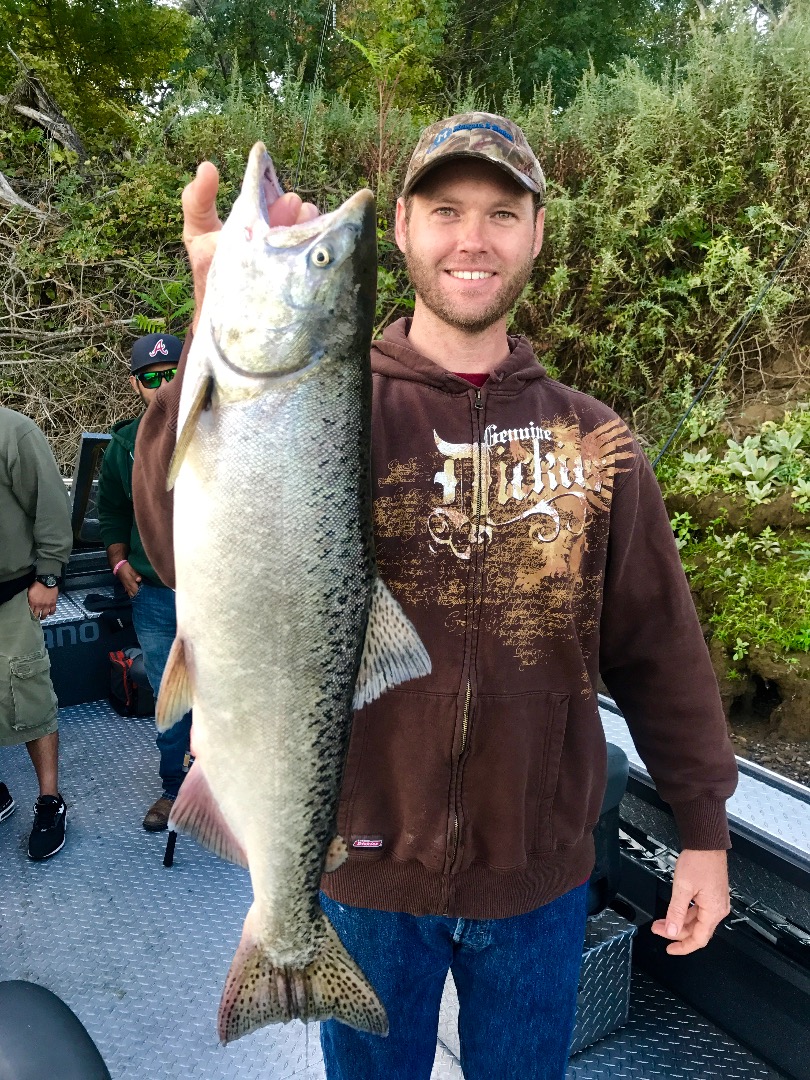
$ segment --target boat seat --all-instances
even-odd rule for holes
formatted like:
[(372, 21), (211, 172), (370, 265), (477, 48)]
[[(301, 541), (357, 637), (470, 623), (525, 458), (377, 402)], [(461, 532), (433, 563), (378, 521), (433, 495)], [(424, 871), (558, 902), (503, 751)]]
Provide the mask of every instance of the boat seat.
[(596, 862), (589, 882), (588, 915), (593, 916), (604, 910), (617, 893), (621, 861), (619, 843), (619, 807), (627, 786), (629, 770), (629, 763), (625, 751), (618, 745), (607, 742), (607, 783), (599, 821), (594, 831)]
[(44, 987), (27, 981), (14, 980), (0, 982), (0, 1080), (111, 1080), (110, 1074), (94, 1042), (72, 1010), (58, 997)]

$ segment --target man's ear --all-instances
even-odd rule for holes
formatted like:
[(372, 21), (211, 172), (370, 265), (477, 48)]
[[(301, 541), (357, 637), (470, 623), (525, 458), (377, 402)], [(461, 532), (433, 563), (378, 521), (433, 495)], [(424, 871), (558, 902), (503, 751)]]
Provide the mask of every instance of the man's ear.
[(131, 387), (134, 393), (140, 397), (139, 384), (137, 380), (134, 375), (130, 375), (129, 379)]
[(542, 207), (538, 210), (535, 225), (535, 230), (533, 250), (533, 257), (537, 257), (542, 247), (544, 231), (545, 211), (545, 207)]
[(405, 251), (406, 244), (407, 230), (406, 209), (404, 199), (399, 197), (396, 204), (395, 233), (395, 237), (397, 244), (401, 251)]

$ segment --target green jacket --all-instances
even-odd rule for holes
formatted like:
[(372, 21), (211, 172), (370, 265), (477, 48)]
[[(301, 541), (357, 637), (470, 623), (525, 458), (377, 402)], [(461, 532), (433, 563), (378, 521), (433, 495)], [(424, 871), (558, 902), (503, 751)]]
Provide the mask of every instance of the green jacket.
[(163, 586), (162, 582), (146, 556), (135, 519), (132, 495), (132, 473), (136, 435), (142, 416), (134, 420), (117, 422), (110, 430), (111, 440), (104, 454), (98, 484), (97, 506), (101, 536), (105, 547), (120, 543), (128, 547), (128, 562), (143, 579), (156, 586)]
[(0, 407), (0, 581), (9, 581), (22, 576), (34, 567), (39, 575), (53, 574), (59, 576), (70, 555), (73, 541), (67, 492), (46, 437), (33, 421), (16, 411)]

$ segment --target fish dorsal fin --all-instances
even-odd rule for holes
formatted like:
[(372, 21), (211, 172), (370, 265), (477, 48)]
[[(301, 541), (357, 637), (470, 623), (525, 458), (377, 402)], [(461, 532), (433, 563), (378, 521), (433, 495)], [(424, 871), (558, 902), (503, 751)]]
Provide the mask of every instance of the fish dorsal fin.
[(202, 413), (210, 406), (215, 385), (215, 381), (213, 375), (207, 374), (201, 378), (197, 385), (192, 403), (182, 429), (179, 434), (169, 467), (166, 483), (166, 490), (172, 489), (196, 429), (197, 424)]
[(431, 661), (414, 627), (381, 579), (376, 577), (372, 586), (372, 597), (363, 652), (352, 705), (357, 709), (379, 697), (385, 690), (408, 680), (430, 674)]
[(349, 854), (347, 845), (343, 837), (338, 834), (334, 838), (330, 844), (326, 854), (324, 869), (325, 873), (331, 873), (338, 869), (346, 860)]
[(247, 856), (243, 847), (226, 821), (212, 793), (199, 758), (197, 758), (181, 786), (171, 811), (168, 824), (170, 829), (183, 832), (191, 836), (204, 846), (222, 858), (241, 866), (248, 868)]
[(156, 709), (156, 723), (159, 731), (166, 731), (181, 719), (189, 710), (192, 704), (192, 689), (186, 656), (185, 643), (178, 635), (173, 642), (161, 680)]

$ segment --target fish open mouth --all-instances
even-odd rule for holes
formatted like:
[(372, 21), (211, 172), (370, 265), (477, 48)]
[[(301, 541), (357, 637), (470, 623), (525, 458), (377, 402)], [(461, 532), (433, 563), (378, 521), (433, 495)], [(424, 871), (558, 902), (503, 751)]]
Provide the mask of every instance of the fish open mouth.
[(266, 226), (268, 233), (283, 229), (292, 229), (297, 232), (300, 227), (307, 237), (312, 233), (314, 226), (314, 235), (321, 231), (323, 219), (327, 214), (321, 214), (300, 225), (270, 226), (270, 209), (285, 193), (278, 179), (274, 165), (264, 143), (258, 141), (251, 150), (241, 191), (255, 209), (257, 220)]
[(269, 209), (284, 193), (277, 176), (274, 165), (263, 143), (257, 142), (251, 150), (242, 189), (244, 194), (250, 194), (260, 216), (269, 226)]
[(357, 192), (335, 210), (322, 213), (308, 221), (287, 225), (270, 226), (270, 208), (285, 194), (277, 176), (274, 165), (264, 143), (258, 141), (251, 150), (241, 191), (255, 209), (257, 222), (262, 222), (267, 230), (267, 241), (270, 247), (282, 249), (296, 247), (314, 240), (333, 224), (343, 219), (360, 218), (368, 204), (373, 202), (373, 195), (367, 188)]
[[(211, 294), (221, 298), (211, 309), (211, 339), (219, 361), (233, 373), (244, 378), (276, 381), (299, 377), (318, 365), (325, 352), (324, 340), (341, 341), (341, 349), (351, 340), (352, 350), (371, 336), (375, 307), (376, 283), (376, 213), (373, 193), (364, 188), (335, 209), (298, 223), (271, 225), (271, 218), (285, 218), (283, 213), (273, 215), (272, 208), (284, 193), (265, 145), (258, 141), (251, 150), (241, 190), (222, 231), (212, 265)], [(295, 199), (289, 213), (295, 214)]]

